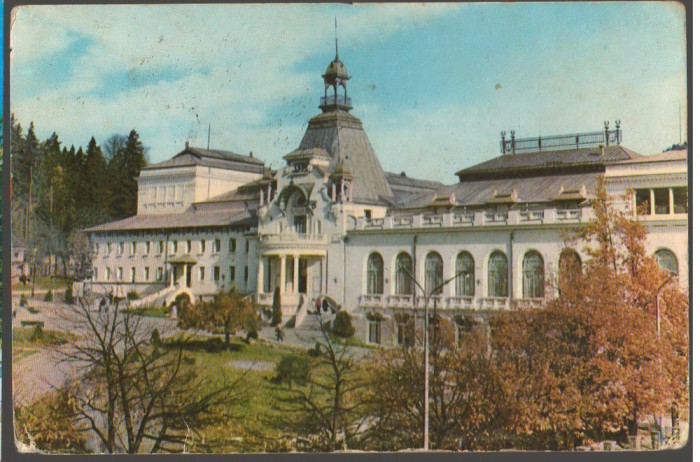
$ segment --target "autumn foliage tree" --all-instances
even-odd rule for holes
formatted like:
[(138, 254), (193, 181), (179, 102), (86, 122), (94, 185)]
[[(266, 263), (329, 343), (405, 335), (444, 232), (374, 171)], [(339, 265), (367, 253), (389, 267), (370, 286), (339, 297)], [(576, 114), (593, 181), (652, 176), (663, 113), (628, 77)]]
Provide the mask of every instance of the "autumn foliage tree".
[(259, 329), (260, 323), (258, 314), (251, 300), (240, 294), (233, 288), (228, 292), (218, 292), (211, 301), (201, 301), (191, 304), (188, 299), (178, 306), (178, 327), (185, 329), (192, 328), (201, 329), (211, 332), (224, 332), (227, 348), (230, 344), (230, 334), (244, 328), (250, 331)]

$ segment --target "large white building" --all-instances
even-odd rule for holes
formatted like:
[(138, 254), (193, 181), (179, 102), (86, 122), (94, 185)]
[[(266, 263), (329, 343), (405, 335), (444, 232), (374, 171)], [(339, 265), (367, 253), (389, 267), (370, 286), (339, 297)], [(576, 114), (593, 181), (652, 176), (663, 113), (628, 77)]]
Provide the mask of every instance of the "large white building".
[[(561, 259), (584, 259), (581, 247), (566, 248), (564, 235), (592, 217), (590, 202), (600, 176), (621, 206), (649, 205), (641, 219), (649, 228), (648, 250), (688, 285), (688, 211), (687, 150), (677, 150), (644, 157), (622, 146), (620, 124), (600, 132), (521, 140), (502, 132), (500, 156), (457, 172), (459, 183), (447, 186), (384, 171), (359, 119), (351, 114), (352, 102), (347, 95), (348, 72), (337, 56), (326, 69), (319, 114), (312, 117), (298, 148), (284, 156), (288, 166), (273, 173), (256, 157), (187, 146), (170, 160), (144, 168), (139, 179), (138, 215), (87, 230), (94, 248), (92, 290), (140, 293), (139, 305), (168, 305), (182, 292), (195, 300), (235, 286), (239, 292), (253, 293), (260, 308), (270, 308), (275, 290), (279, 290), (285, 319), (293, 318), (297, 327), (308, 323), (316, 299), (323, 296), (353, 315), (360, 335), (367, 342), (389, 344), (407, 342), (406, 329), (424, 305), (424, 295), (413, 278), (429, 293), (443, 281), (461, 275), (436, 292), (429, 305), (463, 329), (487, 319), (490, 313), (523, 304), (537, 304), (550, 293)], [(629, 201), (622, 199), (630, 189), (635, 193)]]

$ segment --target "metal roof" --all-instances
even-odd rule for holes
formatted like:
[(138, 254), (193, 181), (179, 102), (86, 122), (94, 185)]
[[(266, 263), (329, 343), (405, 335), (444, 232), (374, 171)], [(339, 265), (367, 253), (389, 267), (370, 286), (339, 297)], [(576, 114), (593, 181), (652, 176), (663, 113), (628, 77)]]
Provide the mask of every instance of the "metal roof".
[(551, 151), (533, 152), (518, 154), (502, 155), (471, 167), (460, 170), (456, 173), (462, 181), (478, 179), (486, 174), (496, 175), (500, 178), (517, 175), (519, 176), (536, 175), (540, 172), (553, 169), (562, 170), (571, 169), (575, 167), (604, 167), (605, 165), (642, 157), (640, 154), (618, 145), (610, 145), (602, 147), (602, 156), (600, 147), (589, 147)]
[(202, 166), (225, 169), (253, 172), (260, 172), (265, 162), (252, 156), (246, 156), (228, 151), (218, 150), (210, 150), (188, 146), (170, 159), (162, 162), (144, 167), (143, 170), (149, 170), (193, 166)]
[(212, 227), (255, 226), (257, 222), (257, 215), (254, 209), (247, 210), (243, 207), (234, 207), (226, 209), (216, 209), (200, 208), (193, 204), (185, 212), (157, 214), (137, 215), (117, 221), (96, 226), (85, 230), (89, 232), (104, 232), (127, 231), (153, 230), (179, 228)]
[(334, 170), (337, 165), (342, 161), (352, 174), (353, 180), (353, 201), (358, 203), (377, 204), (393, 204), (393, 194), (381, 165), (362, 126), (361, 120), (344, 110), (336, 110), (319, 114), (310, 119), (307, 130), (303, 137), (298, 149), (302, 150), (318, 148), (323, 149), (330, 154), (331, 160), (330, 171)]
[(476, 206), (483, 206), (494, 203), (494, 198), (514, 195), (519, 203), (537, 203), (548, 202), (566, 199), (560, 195), (562, 191), (584, 190), (590, 192), (595, 191), (597, 179), (600, 175), (596, 173), (586, 173), (582, 174), (553, 175), (523, 178), (497, 179), (486, 179), (479, 181), (471, 181), (445, 187), (436, 192), (429, 192), (417, 194), (400, 204), (400, 208), (408, 209), (430, 207), (436, 196), (444, 197), (454, 194), (457, 205)]

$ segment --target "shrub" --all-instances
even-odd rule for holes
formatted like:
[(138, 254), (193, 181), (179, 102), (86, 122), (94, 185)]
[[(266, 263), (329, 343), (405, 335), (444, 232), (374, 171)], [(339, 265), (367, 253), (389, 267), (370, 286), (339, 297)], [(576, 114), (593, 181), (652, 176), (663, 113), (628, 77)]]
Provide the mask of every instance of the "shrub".
[(32, 331), (30, 339), (32, 340), (30, 341), (39, 341), (43, 339), (45, 335), (45, 333), (41, 324), (37, 324)]
[(273, 296), (272, 311), (272, 316), (271, 325), (275, 326), (281, 323), (282, 319), (281, 300), (281, 296), (280, 289), (281, 288), (277, 287), (274, 292)]
[(257, 330), (251, 330), (247, 332), (246, 341), (255, 340), (259, 339), (258, 338), (258, 334)]
[(49, 289), (46, 293), (44, 297), (44, 301), (47, 302), (52, 302), (53, 300), (53, 293), (52, 289)]
[(68, 284), (66, 287), (64, 295), (64, 302), (71, 305), (75, 303), (75, 298), (73, 294), (72, 288), (72, 284)]
[(307, 354), (312, 357), (319, 357), (321, 354), (321, 345), (319, 341), (316, 341), (314, 348), (309, 348), (311, 349), (307, 350)]
[(162, 345), (160, 334), (158, 328), (153, 328), (151, 336), (151, 343), (154, 347), (158, 347)]
[(20, 307), (24, 307), (28, 305), (28, 301), (25, 295), (21, 295), (20, 299), (19, 304)]
[(134, 290), (132, 290), (127, 293), (127, 299), (131, 301), (136, 300), (137, 300), (140, 298), (139, 293)]
[(308, 381), (310, 373), (310, 364), (308, 359), (295, 355), (289, 354), (282, 357), (277, 365), (275, 381), (288, 383), (290, 389), (292, 388), (292, 384), (295, 383), (302, 385)]
[(336, 315), (333, 324), (333, 333), (338, 336), (342, 338), (348, 338), (352, 337), (355, 333), (355, 329), (353, 325), (352, 320), (348, 312), (344, 311), (339, 311)]

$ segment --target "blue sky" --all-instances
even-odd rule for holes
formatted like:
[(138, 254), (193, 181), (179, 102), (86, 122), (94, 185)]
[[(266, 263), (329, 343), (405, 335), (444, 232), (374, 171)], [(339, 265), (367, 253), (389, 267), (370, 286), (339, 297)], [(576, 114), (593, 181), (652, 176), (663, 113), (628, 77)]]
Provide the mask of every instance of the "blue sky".
[(608, 3), (332, 5), (30, 6), (18, 10), (12, 33), (11, 109), (25, 126), (33, 119), (42, 138), (56, 131), (65, 144), (85, 145), (93, 134), (100, 143), (111, 135), (137, 128), (154, 161), (166, 160), (184, 147), (185, 142), (206, 147), (208, 123), (212, 124), (212, 147), (249, 152), (280, 167), (282, 156), (297, 147), (309, 117), (317, 113), (318, 97), (324, 93), (321, 75), (334, 55), (333, 18), (337, 15), (341, 57), (352, 75), (348, 92), (385, 170), (454, 183), (454, 171), (497, 155), (500, 130), (514, 130), (521, 137), (600, 130), (604, 120), (622, 119), (624, 145), (645, 154), (657, 152), (679, 141), (679, 104), (683, 115), (682, 136), (685, 140), (686, 90), (685, 25), (684, 10), (674, 3)]

